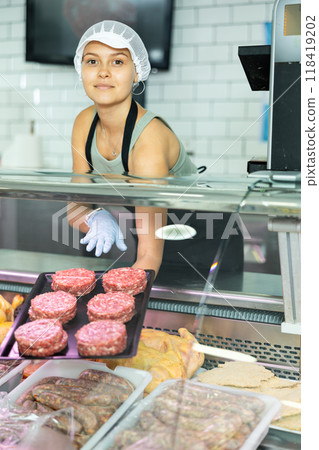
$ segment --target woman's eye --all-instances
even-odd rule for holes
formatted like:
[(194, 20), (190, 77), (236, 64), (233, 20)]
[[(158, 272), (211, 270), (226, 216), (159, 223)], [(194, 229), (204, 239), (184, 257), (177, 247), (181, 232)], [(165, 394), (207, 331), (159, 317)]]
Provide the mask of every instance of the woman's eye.
[(113, 62), (114, 65), (119, 65), (123, 64), (123, 61), (118, 59), (115, 59)]
[(84, 63), (88, 65), (93, 65), (97, 64), (97, 60), (93, 59), (88, 59), (84, 60)]

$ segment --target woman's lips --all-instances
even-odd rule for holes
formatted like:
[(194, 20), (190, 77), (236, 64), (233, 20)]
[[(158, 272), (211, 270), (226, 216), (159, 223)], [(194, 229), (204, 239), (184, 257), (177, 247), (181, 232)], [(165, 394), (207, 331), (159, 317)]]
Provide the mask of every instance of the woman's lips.
[(112, 88), (114, 86), (103, 84), (99, 84), (95, 85), (96, 88), (102, 90), (108, 90)]

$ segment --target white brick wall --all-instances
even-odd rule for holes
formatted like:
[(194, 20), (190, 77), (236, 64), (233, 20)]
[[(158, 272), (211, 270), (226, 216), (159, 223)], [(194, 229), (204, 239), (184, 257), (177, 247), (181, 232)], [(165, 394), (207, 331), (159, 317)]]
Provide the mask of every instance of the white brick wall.
[[(267, 102), (267, 93), (251, 92), (237, 54), (239, 45), (264, 45), (265, 33), (264, 23), (271, 21), (274, 0), (175, 0), (170, 71), (151, 74), (147, 88), (147, 107), (165, 118), (182, 140), (198, 165), (204, 164), (209, 166), (208, 174), (245, 174), (247, 161), (253, 157), (266, 157), (266, 143), (261, 141), (263, 103)], [(25, 0), (0, 0), (0, 155), (7, 149), (16, 133), (25, 133), (30, 129), (30, 120), (35, 120), (35, 132), (42, 137), (44, 158), (44, 164), (50, 168), (71, 169), (70, 137), (73, 121), (78, 112), (90, 103), (77, 79), (74, 68), (24, 62), (25, 36)]]

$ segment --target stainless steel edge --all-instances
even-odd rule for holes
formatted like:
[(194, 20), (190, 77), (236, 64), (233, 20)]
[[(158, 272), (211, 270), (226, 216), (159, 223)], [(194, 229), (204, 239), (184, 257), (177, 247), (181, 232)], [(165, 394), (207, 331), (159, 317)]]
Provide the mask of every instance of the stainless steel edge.
[[(259, 295), (253, 295), (237, 292), (232, 292), (221, 291), (215, 292), (205, 293), (206, 297), (206, 304), (211, 305), (227, 306), (233, 308), (237, 307), (276, 312), (283, 312), (284, 310), (283, 300), (279, 297), (271, 297)], [(164, 287), (153, 286), (151, 293), (151, 298), (165, 300), (181, 301), (189, 303), (200, 303), (204, 291), (184, 289), (172, 289)]]
[(38, 273), (31, 273), (18, 271), (0, 270), (0, 281), (9, 282), (19, 283), (24, 284), (34, 284), (37, 279), (39, 275)]
[[(234, 308), (245, 308), (268, 311), (279, 312), (283, 312), (284, 308), (283, 302), (281, 297), (253, 294), (251, 295), (246, 293), (219, 291), (207, 293), (206, 304), (211, 305), (227, 306)], [(200, 303), (203, 293), (202, 289), (179, 289), (162, 286), (158, 286), (155, 282), (152, 288), (150, 296), (153, 299), (177, 301), (182, 301), (188, 303)], [(30, 273), (21, 271), (5, 270), (0, 270), (0, 281), (27, 284), (34, 284), (40, 274), (33, 272)]]
[(216, 211), (233, 212), (238, 211), (249, 214), (260, 214), (280, 216), (300, 216), (300, 186), (289, 183), (279, 183), (270, 185), (262, 180), (254, 180), (244, 177), (220, 178), (216, 177), (207, 179), (200, 176), (150, 180), (120, 176), (109, 179), (105, 176), (87, 175), (77, 175), (70, 173), (57, 173), (35, 172), (17, 173), (0, 170), (0, 196), (9, 198), (32, 199), (39, 199), (53, 201), (68, 201), (94, 203), (109, 205), (128, 206), (132, 205), (145, 206), (155, 206), (164, 208), (185, 209), (200, 211)]

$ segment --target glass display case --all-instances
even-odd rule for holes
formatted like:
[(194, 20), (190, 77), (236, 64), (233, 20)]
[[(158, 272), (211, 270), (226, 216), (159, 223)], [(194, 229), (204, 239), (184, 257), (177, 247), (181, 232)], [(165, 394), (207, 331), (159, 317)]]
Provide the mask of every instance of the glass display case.
[[(278, 247), (278, 236), (284, 232), (292, 242), (300, 224), (300, 188), (298, 184), (243, 177), (206, 179), (204, 175), (153, 180), (126, 176), (80, 175), (54, 171), (19, 171), (1, 170), (0, 175), (1, 239), (0, 268), (3, 288), (17, 282), (27, 290), (41, 272), (73, 267), (85, 267), (96, 270), (132, 264), (135, 258), (136, 240), (133, 229), (125, 235), (128, 251), (124, 254), (116, 249), (100, 258), (86, 252), (84, 246), (79, 244), (81, 233), (68, 225), (66, 211), (68, 202), (103, 206), (115, 213), (123, 211), (128, 222), (135, 206), (164, 207), (173, 223), (191, 224), (197, 235), (188, 240), (166, 241), (162, 266), (153, 286), (145, 325), (173, 331), (183, 324), (193, 321), (201, 301), (205, 303), (205, 319), (202, 324), (202, 340), (206, 343), (232, 349), (245, 349), (278, 372), (283, 372), (294, 378), (299, 376), (300, 348), (300, 335), (292, 328), (282, 332), (282, 324), (287, 322), (285, 303), (291, 304), (291, 298), (285, 298), (285, 283), (291, 284), (291, 276), (283, 271), (283, 254)], [(209, 286), (207, 278), (220, 244), (225, 237), (229, 242), (213, 285)], [(293, 325), (298, 324), (298, 310), (300, 300), (296, 289), (292, 306), (295, 315), (287, 321)], [(296, 258), (296, 247), (290, 247), (290, 265)], [(293, 284), (301, 276), (295, 266)], [(207, 367), (216, 364), (215, 360), (207, 360)]]
[[(189, 239), (166, 241), (162, 266), (153, 285), (143, 327), (177, 333), (181, 326), (193, 331), (196, 318), (201, 317), (197, 337), (202, 344), (248, 353), (279, 376), (296, 380), (300, 379), (300, 250), (299, 245), (300, 223), (300, 184), (242, 177), (206, 179), (204, 175), (153, 180), (124, 176), (81, 175), (54, 171), (20, 171), (0, 170), (0, 177), (0, 291), (9, 296), (17, 292), (27, 294), (40, 273), (78, 267), (99, 271), (133, 264), (136, 252), (136, 232), (132, 215), (136, 206), (164, 208), (172, 223), (192, 226), (196, 234)], [(67, 206), (70, 202), (106, 207), (119, 219), (121, 212), (125, 217), (127, 253), (115, 249), (100, 258), (95, 257), (93, 252), (87, 253), (84, 246), (79, 243), (82, 234), (68, 225)], [(271, 430), (268, 439), (282, 440), (298, 446), (299, 435), (279, 436), (283, 431)], [(208, 369), (220, 364), (220, 359), (206, 355), (204, 367)], [(217, 276), (211, 276), (218, 252), (222, 252)]]

